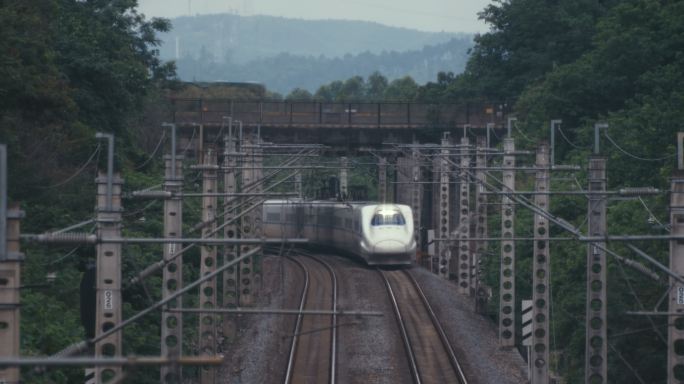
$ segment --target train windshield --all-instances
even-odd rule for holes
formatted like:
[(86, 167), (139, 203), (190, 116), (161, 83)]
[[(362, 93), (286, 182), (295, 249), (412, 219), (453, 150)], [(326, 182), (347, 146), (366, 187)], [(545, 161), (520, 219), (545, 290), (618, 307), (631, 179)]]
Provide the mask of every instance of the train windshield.
[(390, 213), (379, 212), (374, 215), (371, 221), (371, 226), (395, 225), (405, 225), (405, 220), (403, 216), (400, 212), (388, 212)]

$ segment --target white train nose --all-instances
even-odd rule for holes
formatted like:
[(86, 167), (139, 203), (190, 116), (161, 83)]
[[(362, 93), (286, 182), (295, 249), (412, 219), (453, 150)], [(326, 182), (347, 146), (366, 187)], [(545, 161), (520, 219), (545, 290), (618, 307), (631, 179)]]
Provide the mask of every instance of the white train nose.
[(373, 253), (397, 253), (406, 251), (406, 243), (396, 240), (383, 240), (374, 244), (373, 249)]

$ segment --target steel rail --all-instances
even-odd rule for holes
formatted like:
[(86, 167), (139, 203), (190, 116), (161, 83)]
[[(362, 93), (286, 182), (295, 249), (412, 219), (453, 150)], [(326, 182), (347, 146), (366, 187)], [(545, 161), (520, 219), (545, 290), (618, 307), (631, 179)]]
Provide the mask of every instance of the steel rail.
[(381, 276), (384, 282), (393, 305), (396, 319), (402, 335), (402, 338), (409, 363), (409, 367), (413, 376), (413, 380), (415, 384), (420, 384), (422, 383), (418, 369), (414, 353), (400, 310), (393, 290), (389, 281), (381, 269), (377, 268), (377, 270)]
[(336, 274), (331, 265), (321, 258), (300, 251), (301, 254), (314, 260), (324, 265), (331, 275), (333, 286), (333, 291), (332, 296), (333, 300), (332, 307), (332, 326), (331, 333), (332, 331), (331, 339), (330, 376), (330, 384), (335, 384), (336, 380), (336, 372), (337, 328), (337, 305), (338, 287)]
[(443, 345), (448, 353), (450, 361), (459, 378), (460, 384), (467, 384), (468, 382), (461, 366), (447, 337), (445, 332), (431, 306), (421, 287), (412, 275), (408, 271), (404, 270), (404, 272), (411, 281), (416, 290), (419, 294), (425, 307), (430, 315), (433, 325), (438, 332)]
[[(297, 316), (292, 342), (284, 383), (289, 384), (292, 377), (297, 346), (303, 316), (301, 313)], [(309, 280), (309, 272), (304, 264), (293, 258), (288, 256), (287, 259), (291, 261), (300, 267), (304, 273), (305, 277), (301, 297), (299, 308), (300, 312), (304, 310), (305, 305), (308, 292)]]

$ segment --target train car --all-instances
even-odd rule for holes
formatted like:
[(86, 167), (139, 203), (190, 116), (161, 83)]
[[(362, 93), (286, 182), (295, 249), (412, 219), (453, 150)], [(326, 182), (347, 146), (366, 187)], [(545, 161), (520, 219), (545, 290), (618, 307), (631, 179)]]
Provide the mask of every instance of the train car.
[(352, 202), (307, 201), (296, 200), (267, 200), (263, 205), (262, 229), (267, 237), (280, 238), (299, 237), (308, 238), (311, 244), (332, 247), (357, 256), (369, 265), (410, 265), (414, 259), (416, 250), (411, 208), (407, 205), (393, 204), (379, 204)]

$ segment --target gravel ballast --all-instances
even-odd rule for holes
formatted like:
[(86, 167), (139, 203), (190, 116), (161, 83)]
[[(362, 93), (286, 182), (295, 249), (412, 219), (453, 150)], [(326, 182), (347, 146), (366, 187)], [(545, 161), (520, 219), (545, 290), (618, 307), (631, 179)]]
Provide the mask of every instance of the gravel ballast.
[[(338, 308), (344, 310), (383, 312), (383, 317), (355, 316), (342, 316), (338, 317), (337, 378), (338, 383), (367, 384), (411, 383), (411, 378), (403, 345), (385, 287), (377, 271), (352, 260), (339, 257), (326, 257), (337, 273), (338, 285)], [(473, 312), (471, 300), (458, 294), (455, 284), (445, 281), (421, 268), (412, 268), (411, 273), (421, 286), (449, 338), (471, 384), (490, 384), (527, 383), (527, 364), (515, 350), (499, 349), (496, 327), (489, 319)], [(240, 321), (242, 328), (235, 342), (226, 347), (225, 361), (218, 374), (218, 383), (278, 383), (283, 381), (296, 316), (276, 315), (243, 315)], [(263, 259), (262, 285), (257, 303), (258, 308), (294, 309), (298, 307), (303, 283), (303, 275), (299, 267), (289, 261), (270, 256)], [(280, 277), (284, 271), (284, 280)]]
[(451, 343), (455, 353), (471, 384), (517, 384), (527, 383), (528, 371), (527, 364), (515, 349), (501, 349), (498, 344), (498, 337), (496, 327), (488, 318), (474, 312), (472, 300), (459, 294), (454, 283), (445, 281), (424, 269), (415, 267), (411, 270), (411, 274), (415, 277), (432, 307)]

